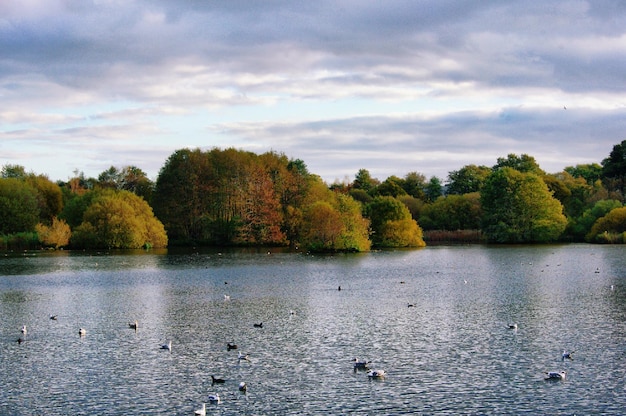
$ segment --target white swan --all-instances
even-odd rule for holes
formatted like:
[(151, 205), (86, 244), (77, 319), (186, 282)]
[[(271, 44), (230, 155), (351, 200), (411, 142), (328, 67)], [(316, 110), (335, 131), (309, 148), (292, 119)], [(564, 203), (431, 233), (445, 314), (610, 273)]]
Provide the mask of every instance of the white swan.
[(370, 370), (367, 375), (368, 377), (373, 378), (383, 378), (386, 376), (386, 372), (383, 370)]
[(160, 349), (169, 350), (171, 353), (172, 347), (172, 341), (170, 340), (165, 344), (161, 345)]
[(211, 404), (219, 404), (222, 402), (218, 393), (216, 393), (208, 396), (208, 399)]
[(566, 376), (566, 372), (564, 371), (556, 372), (558, 371), (550, 371), (552, 372), (548, 372), (547, 371), (545, 380), (555, 380), (553, 381), (565, 380)]
[(194, 412), (195, 415), (198, 416), (206, 416), (206, 404), (204, 403), (202, 403), (202, 407)]

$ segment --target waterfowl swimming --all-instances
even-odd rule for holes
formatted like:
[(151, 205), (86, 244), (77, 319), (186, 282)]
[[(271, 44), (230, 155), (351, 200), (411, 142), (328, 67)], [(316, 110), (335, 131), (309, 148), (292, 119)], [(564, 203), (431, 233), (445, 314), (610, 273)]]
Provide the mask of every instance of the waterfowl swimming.
[(516, 330), (518, 329), (518, 325), (515, 323), (513, 324), (509, 324), (508, 328), (511, 329)]
[(233, 344), (227, 343), (227, 350), (229, 351), (235, 349), (237, 349), (238, 348), (236, 344)]
[(228, 295), (224, 295), (224, 299), (225, 301), (229, 301), (230, 300), (230, 296)]
[(207, 404), (203, 403), (201, 408), (195, 411), (194, 414), (197, 416), (206, 416), (206, 405)]
[(244, 392), (248, 391), (247, 390), (247, 384), (244, 382), (240, 382), (239, 387), (238, 386), (239, 391)]
[(21, 329), (21, 333), (25, 335), (27, 334), (27, 330), (26, 325), (23, 325)]
[(248, 354), (244, 354), (240, 352), (238, 354), (238, 359), (239, 361), (244, 360), (249, 361)]
[(134, 322), (128, 323), (130, 329), (132, 329), (137, 330), (138, 328), (138, 322), (136, 319)]
[(546, 376), (545, 380), (551, 380), (555, 381), (564, 380), (566, 377), (566, 372), (564, 371), (557, 372), (554, 371), (550, 372), (546, 372)]
[(260, 323), (257, 324), (256, 322), (253, 326), (256, 328), (261, 328), (263, 327), (263, 323), (262, 322)]
[(217, 378), (212, 375), (211, 374), (212, 384), (221, 384), (225, 383), (225, 380), (220, 378)]
[(172, 342), (171, 340), (166, 343), (167, 344), (162, 344), (160, 348), (161, 349), (165, 350), (169, 350), (171, 353), (172, 347)]
[(383, 370), (370, 370), (367, 375), (370, 378), (383, 378), (386, 376), (386, 372)]
[(79, 329), (78, 333), (81, 337), (86, 335), (86, 330), (83, 328), (79, 328)]
[(56, 321), (57, 319), (57, 315), (51, 315), (49, 316), (50, 320), (54, 320)]
[(565, 361), (563, 360), (568, 359), (573, 360), (573, 356), (571, 355), (576, 351), (567, 352), (569, 351), (564, 350), (562, 354), (562, 361)]
[(25, 341), (23, 338), (19, 337), (17, 340), (18, 344), (20, 344)]
[(212, 404), (219, 404), (222, 402), (218, 393), (216, 393), (208, 396), (208, 401)]
[(370, 362), (372, 361), (360, 361), (356, 358), (355, 358), (351, 361), (354, 361), (354, 368), (357, 369), (368, 369), (368, 364), (372, 363)]

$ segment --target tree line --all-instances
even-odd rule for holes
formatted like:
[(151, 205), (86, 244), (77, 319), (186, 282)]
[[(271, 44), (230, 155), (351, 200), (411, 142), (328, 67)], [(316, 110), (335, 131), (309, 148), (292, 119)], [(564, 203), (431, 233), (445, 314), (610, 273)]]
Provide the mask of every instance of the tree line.
[(428, 178), (417, 172), (410, 172), (403, 177), (391, 176), (382, 181), (372, 177), (367, 169), (359, 169), (353, 180), (328, 184), (309, 171), (304, 161), (273, 152), (260, 154), (234, 149), (178, 149), (166, 160), (153, 183), (139, 167), (110, 168), (95, 178), (87, 178), (77, 170), (69, 181), (52, 182), (45, 175), (29, 173), (20, 165), (5, 165), (0, 173), (0, 248), (116, 248), (165, 247), (169, 245), (217, 245), (290, 246), (319, 251), (366, 251), (374, 247), (419, 247), (436, 238), (464, 240), (468, 235), (475, 241), (502, 243), (539, 243), (555, 241), (583, 241), (603, 243), (626, 243), (626, 209), (624, 202), (626, 167), (626, 143), (625, 139), (601, 162), (566, 167), (561, 173), (544, 172), (532, 156), (511, 154), (497, 159), (494, 166), (467, 165), (449, 173), (445, 184), (437, 177)]

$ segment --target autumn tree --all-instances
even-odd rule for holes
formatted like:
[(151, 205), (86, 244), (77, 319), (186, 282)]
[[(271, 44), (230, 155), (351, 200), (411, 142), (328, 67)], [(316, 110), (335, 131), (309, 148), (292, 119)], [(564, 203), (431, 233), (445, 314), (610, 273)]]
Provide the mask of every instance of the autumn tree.
[(39, 221), (39, 212), (38, 195), (37, 190), (25, 181), (14, 177), (0, 178), (0, 213), (0, 234), (9, 234), (34, 231), (36, 225)]
[(103, 190), (97, 192), (97, 195), (84, 213), (83, 222), (74, 231), (71, 241), (73, 246), (88, 248), (100, 248), (127, 249), (147, 247), (161, 248), (167, 246), (167, 235), (162, 223), (156, 219), (150, 206), (141, 198), (127, 191)]
[(64, 220), (60, 220), (53, 216), (53, 218), (50, 226), (40, 223), (36, 225), (36, 230), (40, 242), (47, 246), (53, 247), (56, 249), (67, 246), (69, 244), (71, 236), (71, 230), (69, 225)]
[(503, 167), (496, 170), (487, 178), (481, 193), (481, 204), (483, 211), (482, 230), (490, 241), (504, 243), (545, 242), (557, 240), (567, 225), (567, 220), (562, 211), (562, 206), (559, 201), (553, 198), (544, 181), (535, 173), (524, 173), (509, 167)]
[(372, 238), (372, 245), (379, 247), (418, 247), (425, 246), (422, 230), (417, 223), (412, 217), (407, 207), (401, 202), (395, 198), (388, 196), (376, 197), (366, 208), (366, 217), (371, 221)]
[(604, 216), (598, 219), (594, 224), (586, 237), (587, 241), (607, 243), (626, 243), (626, 207), (620, 207), (612, 210)]

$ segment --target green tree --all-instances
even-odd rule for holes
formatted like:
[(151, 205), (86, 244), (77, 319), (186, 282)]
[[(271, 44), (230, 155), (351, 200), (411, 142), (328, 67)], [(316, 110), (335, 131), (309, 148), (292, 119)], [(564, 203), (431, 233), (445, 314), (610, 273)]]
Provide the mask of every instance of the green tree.
[(604, 216), (598, 219), (594, 224), (586, 237), (587, 241), (609, 243), (626, 243), (626, 207), (620, 207), (612, 210)]
[(439, 198), (431, 204), (426, 205), (420, 218), (420, 223), (423, 228), (429, 230), (445, 230), (450, 231), (474, 229), (480, 229), (482, 213), (479, 192), (460, 195), (449, 195)]
[(384, 181), (374, 189), (370, 190), (370, 194), (375, 194), (375, 195), (396, 197), (406, 195), (406, 193), (403, 187), (403, 181), (401, 178), (394, 176), (390, 176)]
[(449, 172), (448, 176), (447, 193), (461, 195), (480, 191), (486, 179), (492, 171), (489, 167), (470, 164), (465, 166), (458, 170)]
[(352, 187), (356, 189), (362, 189), (368, 192), (372, 191), (380, 182), (376, 179), (371, 177), (370, 172), (366, 169), (360, 169), (355, 176), (355, 180), (353, 182)]
[(566, 227), (567, 219), (563, 214), (561, 203), (552, 196), (545, 183), (539, 176), (533, 173), (524, 173), (509, 167), (504, 167), (494, 171), (486, 180), (481, 193), (481, 205), (483, 209), (482, 229), (489, 241), (504, 243), (545, 242), (557, 240)]
[(426, 182), (426, 178), (423, 174), (415, 172), (409, 172), (405, 177), (402, 185), (405, 191), (408, 195), (421, 200), (425, 200), (425, 190), (427, 186)]
[(13, 177), (7, 178), (0, 178), (0, 213), (0, 234), (10, 234), (22, 232), (32, 232), (39, 221), (39, 216), (38, 193), (33, 187), (22, 179), (17, 179)]
[(579, 164), (575, 166), (568, 166), (563, 170), (575, 178), (582, 178), (590, 185), (591, 185), (598, 180), (601, 180), (602, 176), (602, 166), (596, 162), (591, 164)]
[(518, 156), (515, 154), (510, 154), (505, 158), (497, 158), (497, 164), (491, 170), (496, 170), (507, 167), (512, 168), (520, 172), (525, 173), (533, 173), (539, 176), (545, 175), (545, 171), (540, 168), (534, 157), (524, 154)]
[(366, 217), (369, 218), (372, 232), (372, 245), (380, 247), (418, 247), (425, 246), (423, 239), (423, 233), (416, 221), (412, 219), (411, 215), (407, 207), (401, 202), (395, 198), (387, 196), (376, 197), (366, 208)]
[(620, 192), (620, 198), (623, 198), (625, 192), (626, 176), (626, 140), (624, 140), (619, 144), (615, 145), (607, 158), (602, 161), (602, 174), (605, 185), (610, 191), (614, 190)]
[(167, 246), (167, 235), (162, 223), (155, 217), (149, 205), (141, 198), (127, 191), (101, 190), (84, 213), (83, 222), (74, 231), (71, 242), (75, 246), (87, 248), (102, 248), (125, 249), (148, 247), (161, 248)]
[(427, 201), (431, 202), (436, 200), (438, 198), (443, 195), (443, 187), (439, 178), (433, 175), (430, 179), (425, 189), (425, 193)]
[(0, 178), (4, 178), (25, 179), (27, 175), (24, 166), (19, 165), (4, 164), (0, 173)]
[(61, 189), (57, 184), (51, 181), (45, 175), (36, 175), (32, 174), (27, 176), (24, 180), (36, 190), (40, 221), (46, 224), (51, 224), (53, 218), (57, 217), (61, 212), (63, 208), (63, 197)]

